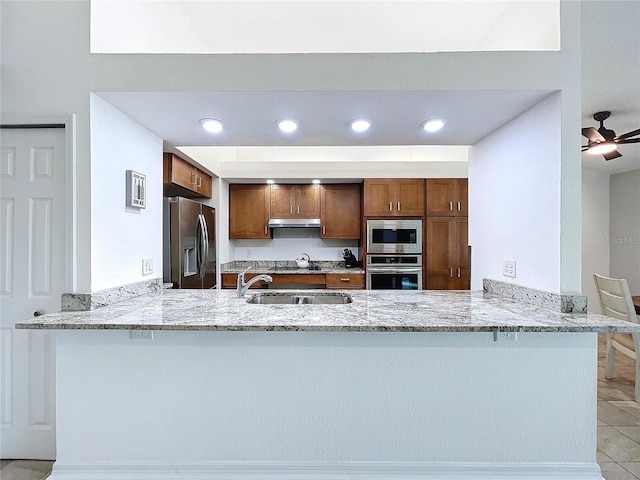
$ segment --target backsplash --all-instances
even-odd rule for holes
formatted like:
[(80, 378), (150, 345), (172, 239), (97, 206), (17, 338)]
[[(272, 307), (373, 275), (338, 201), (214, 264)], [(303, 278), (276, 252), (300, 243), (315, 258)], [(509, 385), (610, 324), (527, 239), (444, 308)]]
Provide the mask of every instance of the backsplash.
[(358, 257), (359, 249), (358, 240), (343, 240), (321, 239), (319, 229), (313, 228), (278, 228), (273, 230), (273, 238), (269, 240), (230, 240), (231, 252), (230, 250), (231, 260), (245, 261), (258, 260), (295, 260), (302, 253), (307, 253), (313, 261), (334, 261), (343, 259), (342, 252), (347, 247)]

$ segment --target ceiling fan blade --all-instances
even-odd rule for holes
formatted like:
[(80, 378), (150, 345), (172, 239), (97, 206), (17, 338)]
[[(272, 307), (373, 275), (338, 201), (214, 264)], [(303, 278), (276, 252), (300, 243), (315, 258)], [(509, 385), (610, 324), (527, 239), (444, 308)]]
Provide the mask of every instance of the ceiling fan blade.
[(622, 156), (619, 152), (615, 151), (609, 153), (603, 154), (604, 159), (608, 161), (609, 160), (621, 157)]
[(615, 141), (622, 139), (627, 139), (634, 136), (639, 135), (640, 135), (640, 129), (639, 129), (623, 134), (622, 134), (616, 137), (614, 140)]
[(640, 143), (640, 138), (632, 139), (627, 138), (619, 141), (615, 141), (616, 144), (625, 144), (636, 143)]
[(591, 127), (585, 127), (587, 128), (582, 128), (582, 135), (589, 139), (590, 142), (600, 142), (605, 141), (605, 139), (595, 128)]

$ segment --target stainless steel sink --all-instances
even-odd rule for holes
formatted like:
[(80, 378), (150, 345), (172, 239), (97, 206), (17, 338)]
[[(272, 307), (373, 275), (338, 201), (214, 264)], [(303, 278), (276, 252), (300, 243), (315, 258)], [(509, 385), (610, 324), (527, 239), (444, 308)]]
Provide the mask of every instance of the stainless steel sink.
[(296, 305), (309, 304), (347, 304), (353, 302), (352, 296), (344, 293), (320, 292), (311, 294), (297, 293), (273, 292), (256, 293), (247, 299), (247, 303), (254, 304), (292, 304)]

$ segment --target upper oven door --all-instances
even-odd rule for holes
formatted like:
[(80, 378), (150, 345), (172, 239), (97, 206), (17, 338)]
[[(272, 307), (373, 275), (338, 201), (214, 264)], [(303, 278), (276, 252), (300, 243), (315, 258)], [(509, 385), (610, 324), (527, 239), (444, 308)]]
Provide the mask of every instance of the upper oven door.
[(422, 254), (422, 220), (367, 220), (367, 253)]

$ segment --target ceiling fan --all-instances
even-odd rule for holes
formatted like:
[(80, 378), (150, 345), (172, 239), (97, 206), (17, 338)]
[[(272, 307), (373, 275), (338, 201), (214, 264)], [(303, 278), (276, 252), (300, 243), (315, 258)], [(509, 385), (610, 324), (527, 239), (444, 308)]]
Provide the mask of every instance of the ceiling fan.
[(592, 155), (602, 154), (606, 161), (623, 156), (617, 150), (619, 144), (640, 143), (640, 138), (630, 138), (640, 135), (640, 129), (616, 136), (615, 131), (604, 128), (604, 121), (610, 116), (611, 112), (607, 111), (594, 113), (593, 118), (601, 124), (598, 129), (591, 127), (582, 128), (582, 135), (588, 139), (588, 144), (581, 149)]

